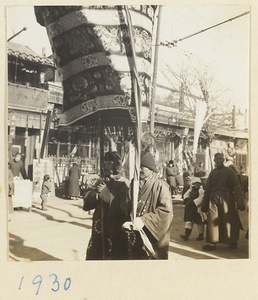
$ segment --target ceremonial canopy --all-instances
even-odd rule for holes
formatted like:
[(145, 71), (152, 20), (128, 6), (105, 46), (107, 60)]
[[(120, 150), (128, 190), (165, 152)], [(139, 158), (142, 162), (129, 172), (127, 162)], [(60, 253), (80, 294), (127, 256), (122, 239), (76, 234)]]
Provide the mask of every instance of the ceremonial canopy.
[[(143, 105), (148, 105), (149, 101), (151, 74), (152, 36), (155, 7), (147, 5), (130, 6), (126, 7), (130, 13), (131, 27), (124, 6), (96, 6), (42, 6), (35, 7), (35, 12), (38, 22), (46, 28), (52, 48), (54, 61), (62, 80), (64, 92), (64, 111), (60, 118), (59, 125), (64, 126), (75, 124), (93, 123), (100, 118), (107, 125), (128, 124), (135, 119), (135, 98), (133, 84), (134, 68), (138, 71), (138, 83), (140, 90), (140, 98)], [(133, 33), (134, 42), (130, 38), (129, 29)], [(135, 53), (136, 60), (132, 59)]]

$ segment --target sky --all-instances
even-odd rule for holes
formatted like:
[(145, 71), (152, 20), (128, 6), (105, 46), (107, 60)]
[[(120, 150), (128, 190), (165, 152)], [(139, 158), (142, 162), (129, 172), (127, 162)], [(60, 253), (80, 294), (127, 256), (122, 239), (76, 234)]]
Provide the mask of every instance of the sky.
[[(189, 61), (196, 66), (205, 67), (213, 73), (215, 78), (224, 86), (230, 90), (232, 95), (233, 101), (237, 107), (244, 108), (248, 108), (249, 98), (249, 14), (189, 38), (177, 43), (177, 46), (172, 48), (162, 47), (159, 51), (159, 56), (167, 61), (176, 71), (180, 63)], [(225, 6), (213, 6), (209, 5), (195, 6), (177, 6), (164, 7), (161, 13), (163, 19), (168, 21), (161, 23), (161, 29), (160, 40), (164, 42), (180, 39), (222, 22), (246, 12), (249, 10), (248, 6), (231, 5)]]
[[(233, 102), (239, 108), (243, 109), (248, 108), (249, 100), (249, 20), (250, 16), (249, 14), (239, 18), (180, 42), (178, 42), (176, 47), (159, 47), (159, 56), (161, 60), (158, 64), (160, 71), (164, 60), (176, 72), (180, 64), (186, 61), (202, 66), (208, 67), (219, 81), (231, 91)], [(248, 6), (235, 5), (211, 6), (213, 5), (194, 6), (186, 5), (188, 6), (171, 5), (162, 7), (161, 20), (160, 40), (164, 42), (176, 40), (184, 37), (239, 15), (249, 10)], [(21, 43), (28, 46), (40, 55), (42, 52), (42, 48), (45, 47), (47, 56), (52, 53), (46, 29), (37, 23), (32, 6), (15, 6), (7, 8), (7, 39), (19, 31), (24, 27), (28, 29), (15, 37), (12, 41), (17, 43)], [(158, 83), (168, 86), (170, 84), (159, 71), (158, 78)]]

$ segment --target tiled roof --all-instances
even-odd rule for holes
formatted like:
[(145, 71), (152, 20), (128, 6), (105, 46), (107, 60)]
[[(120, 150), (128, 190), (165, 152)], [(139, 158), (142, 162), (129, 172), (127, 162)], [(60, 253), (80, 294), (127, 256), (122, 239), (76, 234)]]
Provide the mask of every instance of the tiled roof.
[(8, 55), (12, 55), (19, 58), (29, 61), (36, 62), (41, 64), (54, 66), (54, 62), (50, 59), (41, 55), (40, 55), (35, 52), (28, 46), (11, 42), (8, 42), (7, 45), (7, 49)]

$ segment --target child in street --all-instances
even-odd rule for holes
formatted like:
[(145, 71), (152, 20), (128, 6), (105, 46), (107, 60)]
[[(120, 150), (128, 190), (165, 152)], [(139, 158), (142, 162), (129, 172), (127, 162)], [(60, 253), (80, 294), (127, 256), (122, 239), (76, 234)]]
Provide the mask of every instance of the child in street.
[(194, 223), (197, 224), (199, 235), (196, 240), (203, 240), (204, 238), (204, 224), (206, 216), (204, 213), (202, 213), (200, 209), (203, 198), (204, 192), (203, 188), (201, 186), (202, 184), (200, 178), (195, 177), (192, 181), (191, 186), (186, 192), (184, 195), (185, 213), (184, 212), (185, 230), (185, 234), (180, 236), (183, 240), (188, 241), (190, 234), (191, 234)]
[(49, 175), (45, 175), (43, 179), (42, 187), (41, 191), (41, 195), (40, 196), (42, 200), (41, 204), (42, 208), (43, 211), (47, 211), (46, 206), (48, 195), (51, 191), (51, 182), (50, 177)]

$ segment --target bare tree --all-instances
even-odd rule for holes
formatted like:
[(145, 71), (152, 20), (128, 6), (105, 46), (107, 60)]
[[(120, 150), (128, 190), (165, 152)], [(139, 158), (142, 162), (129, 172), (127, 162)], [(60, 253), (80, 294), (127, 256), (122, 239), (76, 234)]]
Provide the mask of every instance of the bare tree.
[(178, 100), (183, 102), (183, 110), (191, 114), (195, 117), (196, 115), (196, 104), (199, 99), (207, 103), (207, 109), (203, 125), (205, 130), (212, 127), (219, 127), (223, 126), (229, 129), (232, 125), (232, 100), (228, 89), (223, 84), (218, 81), (210, 69), (199, 61), (196, 67), (189, 59), (186, 64), (182, 64), (175, 72), (167, 62), (163, 62), (160, 72), (161, 71), (173, 90), (170, 95), (171, 98), (176, 90), (179, 94), (183, 95), (183, 99)]

